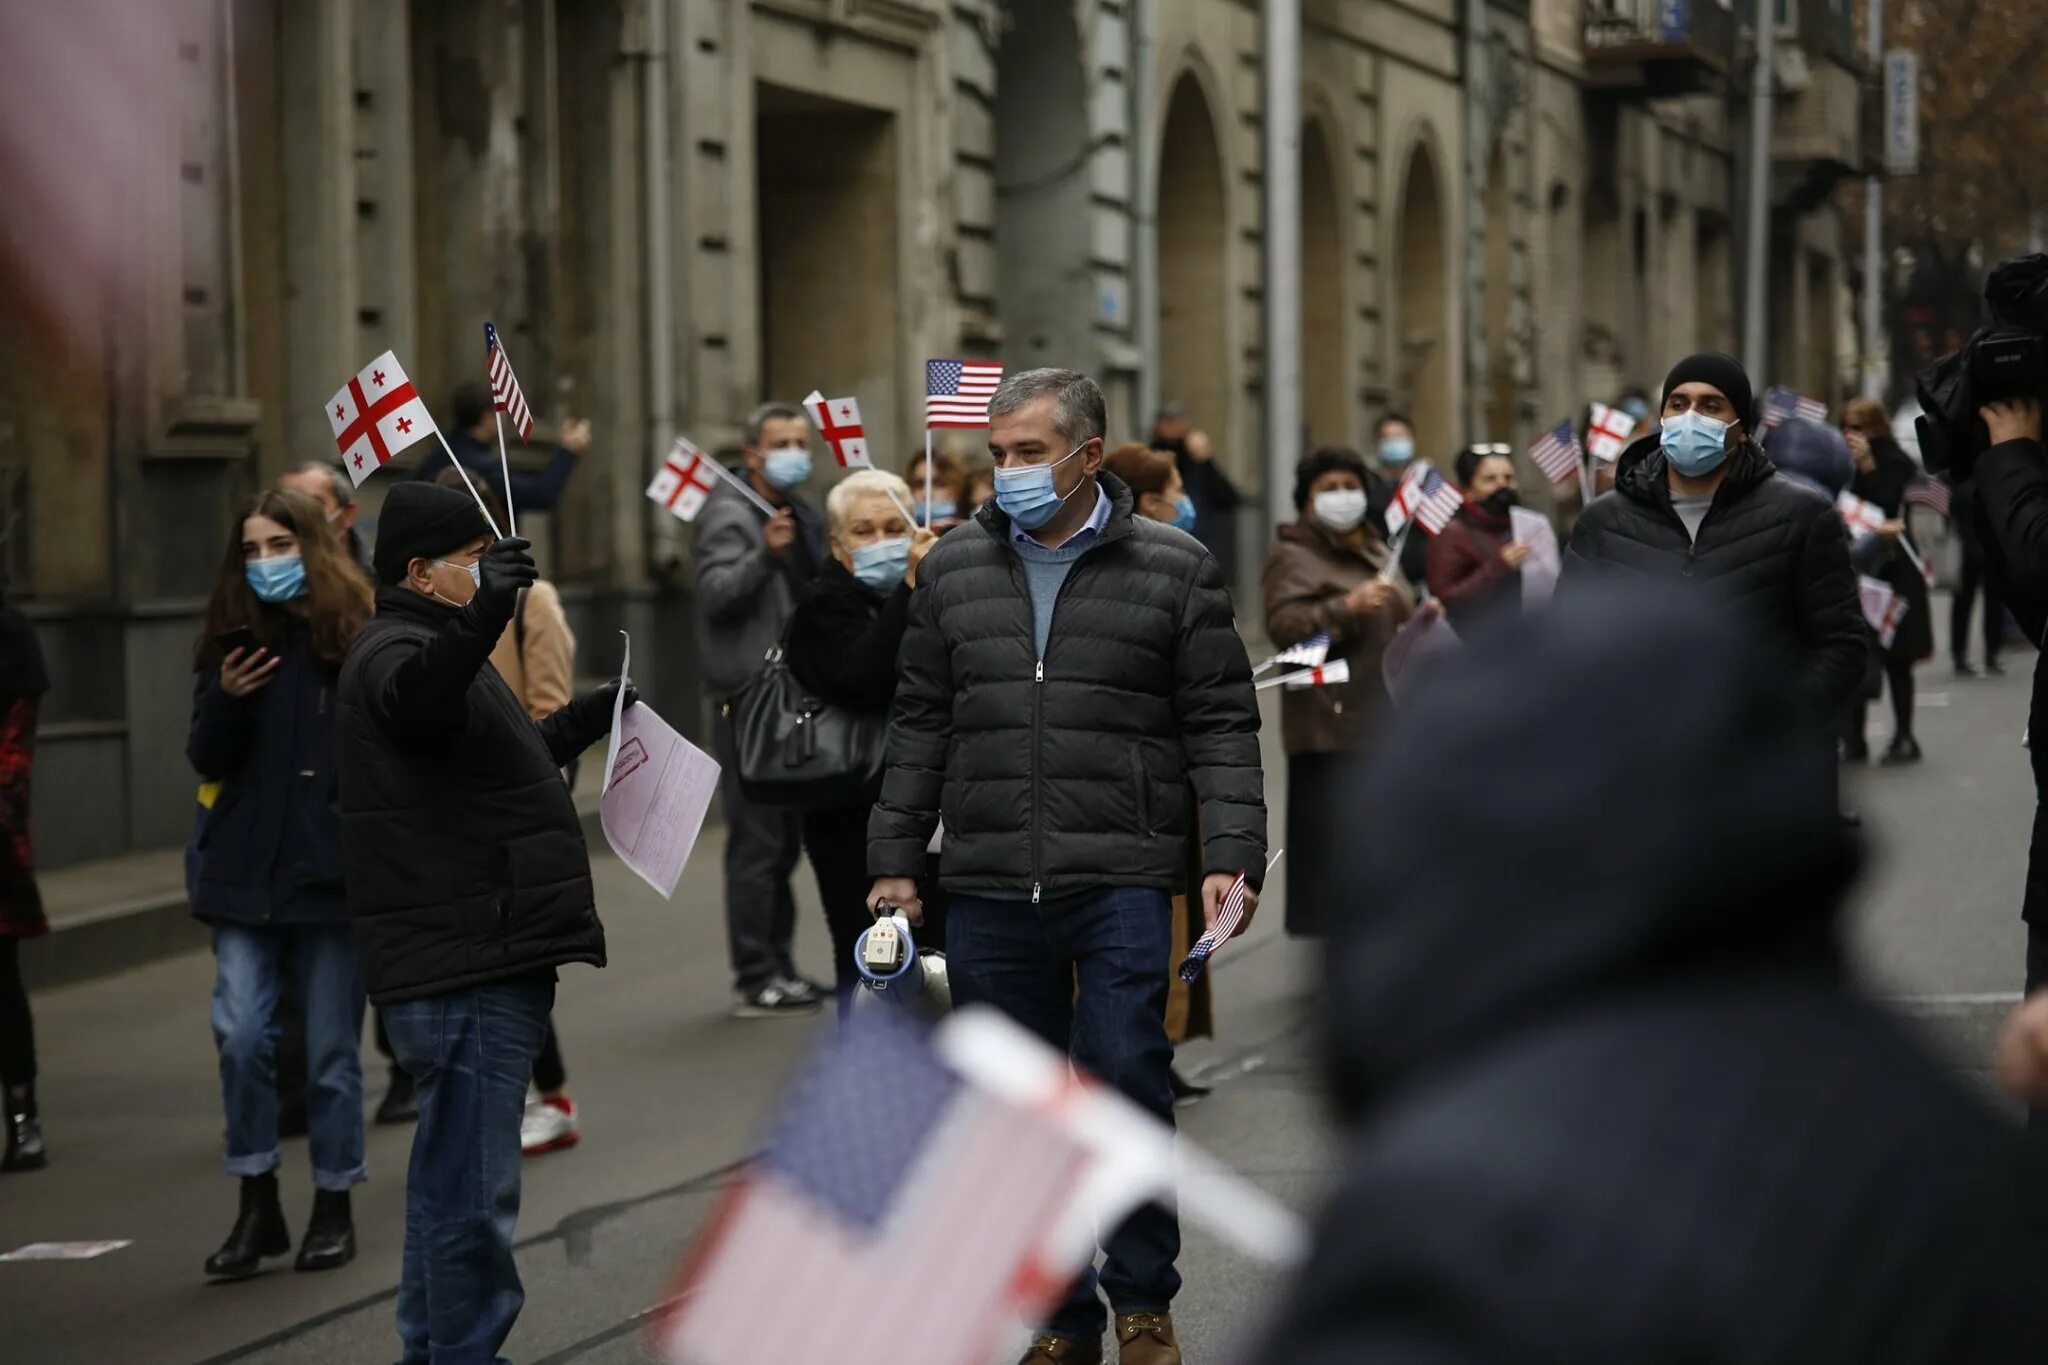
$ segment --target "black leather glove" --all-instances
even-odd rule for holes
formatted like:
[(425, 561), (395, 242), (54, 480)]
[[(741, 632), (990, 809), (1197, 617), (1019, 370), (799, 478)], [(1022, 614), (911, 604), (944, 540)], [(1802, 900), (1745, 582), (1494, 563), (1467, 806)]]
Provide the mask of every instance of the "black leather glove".
[[(620, 684), (615, 678), (572, 700), (558, 712), (541, 722), (542, 733), (558, 763), (565, 763), (610, 732), (613, 706)], [(637, 700), (636, 690), (628, 685), (625, 704), (631, 707)]]
[(509, 620), (515, 608), (519, 591), (532, 585), (539, 577), (536, 563), (529, 553), (530, 541), (520, 537), (509, 537), (494, 542), (480, 560), (480, 581), (477, 596), (480, 610), (493, 619)]
[[(613, 708), (620, 686), (618, 678), (613, 678), (576, 700), (573, 704), (583, 711), (582, 721), (590, 726), (592, 734), (601, 735), (609, 733)], [(637, 689), (629, 683), (626, 688), (625, 707), (629, 708), (637, 703)]]

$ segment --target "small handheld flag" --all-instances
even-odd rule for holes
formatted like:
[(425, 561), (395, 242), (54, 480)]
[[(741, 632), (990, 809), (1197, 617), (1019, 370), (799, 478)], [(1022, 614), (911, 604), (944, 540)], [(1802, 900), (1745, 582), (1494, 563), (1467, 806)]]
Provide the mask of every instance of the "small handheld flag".
[(1463, 505), (1463, 496), (1432, 465), (1416, 464), (1404, 474), (1390, 507), (1390, 524), (1398, 508), (1400, 522), (1415, 521), (1431, 536), (1441, 532)]
[(827, 399), (815, 388), (804, 400), (804, 406), (819, 434), (825, 438), (842, 468), (871, 468), (858, 401), (853, 397)]
[[(1245, 918), (1248, 895), (1247, 873), (1241, 870), (1227, 889), (1220, 903), (1216, 921), (1192, 947), (1178, 968), (1178, 974), (1183, 982), (1191, 984), (1199, 979), (1209, 958), (1221, 944), (1239, 933)], [(1281, 848), (1272, 854), (1265, 865), (1267, 876), (1286, 851)]]
[(1890, 520), (1879, 506), (1844, 489), (1838, 496), (1836, 502), (1837, 510), (1852, 533), (1876, 533)]
[(1906, 504), (1928, 507), (1946, 519), (1952, 516), (1952, 491), (1946, 481), (1936, 476), (1921, 475), (1912, 480), (1904, 492), (1903, 500)]
[(1817, 422), (1825, 422), (1828, 408), (1824, 402), (1803, 396), (1784, 386), (1772, 386), (1766, 393), (1759, 428), (1760, 432), (1767, 432), (1784, 421), (1794, 418)]
[(330, 398), (326, 409), (344, 466), (356, 487), (400, 452), (438, 431), (429, 412), (391, 350), (379, 355)]
[(716, 485), (716, 476), (712, 471), (712, 462), (688, 440), (679, 438), (646, 491), (647, 497), (668, 510), (681, 521), (688, 522), (695, 518)]
[(487, 367), (494, 409), (509, 416), (521, 440), (530, 440), (533, 426), (532, 415), (494, 325), (487, 321), (484, 325)]
[(1636, 421), (1622, 408), (1595, 403), (1590, 406), (1589, 425), (1585, 444), (1588, 452), (1593, 458), (1605, 462), (1614, 462), (1627, 449)]
[(988, 404), (1002, 378), (1003, 368), (1000, 362), (944, 359), (929, 359), (926, 372), (926, 428), (980, 428), (988, 425)]
[(1566, 419), (1536, 440), (1528, 451), (1529, 458), (1545, 475), (1553, 485), (1561, 485), (1577, 477), (1580, 471), (1583, 450), (1575, 434), (1570, 420)]
[(1349, 660), (1339, 659), (1334, 662), (1260, 681), (1255, 686), (1259, 691), (1280, 685), (1295, 690), (1346, 683), (1350, 681)]
[(1299, 643), (1279, 652), (1257, 665), (1253, 671), (1255, 675), (1277, 665), (1290, 664), (1312, 667), (1321, 665), (1326, 658), (1332, 640), (1327, 632), (1318, 632)]

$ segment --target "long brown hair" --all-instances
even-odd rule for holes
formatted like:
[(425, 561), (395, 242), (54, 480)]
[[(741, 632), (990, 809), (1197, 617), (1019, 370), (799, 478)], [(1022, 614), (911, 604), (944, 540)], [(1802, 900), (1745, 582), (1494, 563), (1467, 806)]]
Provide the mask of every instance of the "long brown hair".
[(308, 586), (302, 613), (309, 625), (311, 653), (325, 663), (338, 664), (373, 610), (373, 595), (368, 580), (349, 555), (338, 533), (327, 521), (318, 501), (292, 490), (269, 490), (250, 499), (233, 518), (194, 658), (201, 669), (218, 667), (223, 655), (216, 637), (239, 627), (249, 627), (263, 646), (276, 646), (274, 616), (259, 609), (261, 605), (247, 581), (242, 547), (246, 520), (257, 515), (278, 523), (297, 537)]

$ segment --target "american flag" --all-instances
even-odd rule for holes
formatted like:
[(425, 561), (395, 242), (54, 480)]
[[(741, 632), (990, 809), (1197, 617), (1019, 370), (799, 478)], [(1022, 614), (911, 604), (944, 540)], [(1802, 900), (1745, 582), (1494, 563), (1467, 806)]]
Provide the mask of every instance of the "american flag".
[(950, 1067), (920, 1025), (890, 1010), (858, 1013), (804, 1064), (762, 1154), (737, 1181), (690, 1256), (677, 1306), (659, 1330), (662, 1353), (674, 1365), (724, 1365), (831, 1360), (846, 1365), (890, 1365), (905, 1360), (955, 1365), (988, 1359), (1000, 1334), (1019, 1312), (1035, 1311), (1061, 1290), (1075, 1266), (1048, 1262), (1054, 1231), (1096, 1166), (1088, 1149), (1051, 1114), (1000, 1097)]
[(1463, 505), (1463, 496), (1431, 465), (1418, 463), (1405, 472), (1390, 507), (1390, 524), (1395, 513), (1403, 524), (1412, 518), (1431, 536), (1440, 533)]
[(717, 471), (712, 461), (686, 439), (678, 439), (646, 491), (646, 496), (685, 522), (693, 521), (716, 485)]
[(1562, 484), (1575, 478), (1580, 471), (1582, 449), (1568, 417), (1533, 443), (1528, 452), (1529, 459), (1555, 484)]
[(828, 442), (842, 468), (871, 468), (860, 410), (856, 399), (852, 397), (825, 399), (820, 391), (814, 390), (803, 402), (814, 426)]
[(1255, 673), (1283, 664), (1295, 664), (1310, 667), (1319, 666), (1324, 662), (1331, 644), (1331, 638), (1327, 632), (1318, 632), (1301, 642), (1270, 657), (1255, 667)]
[(1332, 663), (1319, 665), (1291, 673), (1264, 680), (1256, 684), (1256, 688), (1261, 690), (1277, 686), (1284, 686), (1290, 689), (1302, 689), (1350, 682), (1349, 660), (1340, 659)]
[(484, 324), (487, 366), (494, 407), (510, 417), (521, 440), (531, 439), (533, 420), (524, 396), (494, 325), (488, 321)]
[(1824, 402), (1803, 396), (1783, 386), (1774, 386), (1766, 392), (1760, 429), (1767, 432), (1784, 421), (1794, 418), (1825, 423), (1828, 408)]
[[(1182, 981), (1192, 984), (1200, 977), (1208, 959), (1221, 945), (1239, 932), (1246, 916), (1248, 893), (1247, 872), (1241, 869), (1220, 900), (1217, 920), (1190, 949), (1177, 970)], [(1284, 852), (1283, 848), (1274, 852), (1265, 864), (1268, 877)]]
[(1635, 420), (1622, 408), (1595, 403), (1590, 405), (1589, 423), (1585, 446), (1593, 458), (1606, 462), (1613, 462), (1626, 450), (1635, 427)]
[(988, 425), (988, 403), (1002, 377), (1003, 367), (999, 362), (944, 359), (929, 359), (927, 363), (926, 408), (926, 428), (980, 428)]
[(1915, 478), (1908, 484), (1902, 499), (1906, 504), (1924, 506), (1933, 510), (1946, 519), (1952, 515), (1952, 492), (1947, 482), (1939, 477), (1923, 475)]

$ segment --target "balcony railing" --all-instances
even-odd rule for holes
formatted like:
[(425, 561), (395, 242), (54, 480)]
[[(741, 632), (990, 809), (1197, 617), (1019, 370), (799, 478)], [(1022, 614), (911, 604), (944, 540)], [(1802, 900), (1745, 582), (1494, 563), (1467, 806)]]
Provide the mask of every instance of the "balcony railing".
[(1652, 98), (1693, 93), (1724, 79), (1732, 57), (1735, 34), (1734, 16), (1727, 0), (1587, 0), (1585, 32), (1586, 79), (1589, 87), (1619, 95)]

